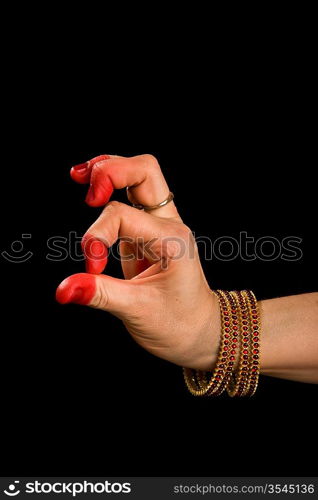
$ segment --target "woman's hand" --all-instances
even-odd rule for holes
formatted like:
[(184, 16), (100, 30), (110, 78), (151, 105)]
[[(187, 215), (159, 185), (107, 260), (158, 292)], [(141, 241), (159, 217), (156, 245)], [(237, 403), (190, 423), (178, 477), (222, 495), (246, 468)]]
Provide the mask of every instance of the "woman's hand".
[[(56, 296), (60, 303), (75, 302), (108, 311), (120, 318), (136, 341), (153, 354), (182, 366), (203, 370), (211, 370), (217, 356), (220, 327), (219, 310), (217, 300), (211, 292), (203, 274), (194, 238), (189, 228), (184, 225), (173, 202), (148, 213), (115, 201), (108, 202), (114, 188), (129, 187), (128, 196), (131, 202), (149, 206), (156, 205), (168, 197), (169, 190), (156, 159), (149, 155), (127, 158), (104, 155), (72, 169), (71, 176), (77, 182), (91, 184), (85, 201), (92, 206), (99, 206), (108, 203), (99, 218), (88, 230), (83, 239), (83, 249), (86, 259), (86, 273), (76, 274), (63, 281), (58, 288)], [(102, 274), (107, 262), (107, 250), (120, 238), (120, 251), (125, 281)]]

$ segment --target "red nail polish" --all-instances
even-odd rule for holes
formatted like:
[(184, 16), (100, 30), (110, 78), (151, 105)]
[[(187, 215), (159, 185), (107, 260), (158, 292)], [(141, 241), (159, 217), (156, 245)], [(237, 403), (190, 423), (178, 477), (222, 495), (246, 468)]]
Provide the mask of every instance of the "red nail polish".
[(88, 167), (89, 162), (84, 162), (86, 163), (82, 163), (74, 166), (72, 168), (78, 172), (82, 171), (86, 171)]
[(86, 163), (78, 164), (71, 168), (70, 173), (71, 178), (76, 182), (80, 184), (86, 184), (90, 182), (91, 171), (91, 167), (90, 162), (84, 162)]

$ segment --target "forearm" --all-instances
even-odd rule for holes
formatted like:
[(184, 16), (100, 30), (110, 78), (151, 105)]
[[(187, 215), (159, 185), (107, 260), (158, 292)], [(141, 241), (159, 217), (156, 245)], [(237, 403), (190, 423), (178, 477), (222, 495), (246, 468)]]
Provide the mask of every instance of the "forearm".
[(260, 301), (262, 320), (261, 355), (261, 374), (310, 383), (318, 383), (318, 293), (313, 293)]

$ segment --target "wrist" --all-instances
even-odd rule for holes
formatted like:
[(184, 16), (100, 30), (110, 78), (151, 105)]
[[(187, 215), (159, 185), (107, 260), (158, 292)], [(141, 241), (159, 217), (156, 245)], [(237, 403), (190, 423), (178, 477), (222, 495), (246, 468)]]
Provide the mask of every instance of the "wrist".
[(193, 369), (203, 371), (209, 371), (213, 369), (217, 360), (220, 342), (221, 326), (221, 318), (219, 305), (217, 297), (209, 290), (208, 290), (201, 303), (200, 309), (201, 313), (200, 317), (196, 323), (196, 332), (193, 343), (189, 350), (190, 354), (188, 360), (184, 366)]

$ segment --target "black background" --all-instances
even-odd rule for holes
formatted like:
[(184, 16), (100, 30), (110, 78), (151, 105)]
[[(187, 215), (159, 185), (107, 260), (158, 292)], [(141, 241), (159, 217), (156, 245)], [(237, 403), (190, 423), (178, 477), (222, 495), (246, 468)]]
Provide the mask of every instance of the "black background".
[[(23, 79), (7, 78), (8, 93), (3, 93), (3, 103), (11, 106), (3, 121), (5, 128), (2, 144), (2, 250), (8, 250), (12, 241), (20, 238), (22, 233), (32, 233), (32, 239), (25, 244), (35, 253), (31, 261), (14, 265), (1, 258), (3, 328), (1, 335), (1, 451), (4, 475), (186, 475), (315, 475), (309, 449), (316, 447), (316, 386), (262, 377), (256, 397), (250, 400), (193, 398), (185, 389), (180, 368), (156, 358), (136, 346), (119, 321), (105, 313), (73, 305), (62, 307), (53, 300), (57, 284), (69, 274), (84, 271), (83, 263), (47, 261), (46, 238), (57, 235), (66, 236), (70, 230), (82, 235), (100, 212), (83, 204), (86, 188), (73, 184), (69, 176), (70, 166), (102, 153), (133, 155), (147, 152), (156, 155), (168, 180), (183, 220), (200, 236), (235, 236), (246, 230), (251, 236), (302, 237), (303, 258), (298, 262), (202, 262), (212, 288), (252, 288), (261, 299), (317, 290), (316, 235), (316, 184), (314, 173), (315, 144), (312, 123), (312, 77), (309, 62), (291, 46), (278, 52), (265, 46), (261, 50), (236, 52), (233, 45), (217, 65), (214, 58), (200, 59), (200, 51), (188, 52), (184, 58), (176, 51), (173, 65), (163, 71), (163, 59), (149, 56), (150, 66), (142, 66), (134, 59), (120, 71), (105, 58), (97, 67), (92, 60), (85, 69), (79, 57), (75, 68), (71, 55), (64, 67), (57, 58), (33, 61), (21, 48), (21, 62), (28, 70)], [(120, 277), (119, 264), (111, 262), (107, 272)], [(125, 193), (115, 193), (116, 198), (125, 201)]]

